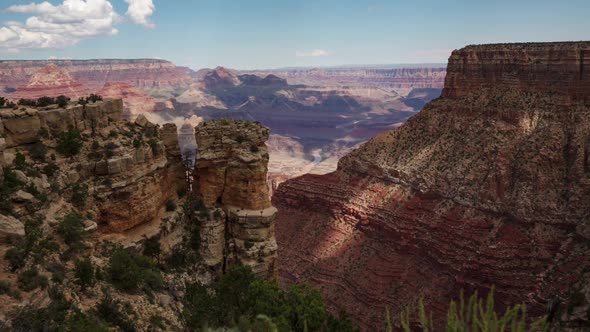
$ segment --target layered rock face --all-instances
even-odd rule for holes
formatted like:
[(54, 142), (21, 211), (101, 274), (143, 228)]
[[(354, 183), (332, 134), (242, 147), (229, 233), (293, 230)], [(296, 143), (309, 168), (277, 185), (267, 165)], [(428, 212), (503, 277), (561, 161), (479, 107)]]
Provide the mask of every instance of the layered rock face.
[[(155, 219), (167, 201), (176, 194), (176, 190), (184, 185), (184, 172), (178, 146), (178, 139), (170, 135), (170, 131), (176, 132), (176, 128), (165, 127), (161, 139), (156, 126), (146, 121), (135, 124), (122, 121), (123, 103), (121, 98), (82, 105), (70, 105), (65, 109), (28, 109), (20, 110), (4, 109), (0, 110), (0, 131), (6, 137), (1, 140), (9, 148), (27, 148), (27, 144), (36, 143), (43, 140), (41, 132), (46, 131), (45, 136), (57, 137), (72, 128), (93, 139), (84, 141), (79, 156), (58, 162), (64, 177), (60, 180), (62, 185), (86, 184), (93, 194), (93, 200), (87, 203), (87, 208), (96, 211), (98, 224), (104, 231), (121, 232)], [(146, 143), (137, 139), (145, 135), (150, 138)]]
[(43, 110), (28, 108), (14, 110), (10, 109), (0, 109), (0, 126), (6, 141), (7, 148), (36, 142), (40, 139), (39, 132), (42, 128), (47, 130), (51, 133), (56, 135), (71, 128), (75, 128), (82, 131), (96, 132), (107, 127), (113, 122), (120, 121), (123, 108), (122, 100), (118, 100), (105, 100), (104, 102), (88, 104), (84, 106), (80, 105), (70, 106), (66, 109), (49, 108)]
[(118, 99), (122, 99), (125, 107), (125, 112), (127, 116), (133, 118), (142, 113), (155, 111), (156, 103), (155, 99), (150, 96), (146, 93), (136, 88), (131, 84), (123, 82), (107, 82), (104, 86), (98, 93), (100, 95), (104, 98)]
[(268, 153), (265, 144), (269, 134), (268, 129), (256, 123), (234, 120), (217, 120), (203, 123), (195, 128), (195, 135), (198, 149), (194, 177), (194, 187), (201, 196), (206, 207), (211, 208), (217, 206), (223, 208), (225, 213), (202, 225), (203, 256), (210, 266), (218, 266), (223, 263), (223, 267), (238, 263), (250, 266), (256, 274), (268, 278), (274, 278), (277, 270), (276, 257), (277, 246), (274, 233), (276, 210), (271, 204), (266, 182), (268, 159)]
[(460, 50), (454, 51), (449, 59), (448, 71), (443, 92), (443, 97), (457, 97), (466, 95), (479, 88), (491, 88), (499, 86), (516, 88), (522, 91), (528, 91), (552, 93), (559, 93), (565, 102), (580, 100), (587, 102), (590, 95), (590, 45), (587, 41), (576, 43), (533, 43), (516, 45), (512, 44), (500, 44), (480, 46), (468, 46)]
[[(394, 319), (405, 306), (415, 304), (421, 297), (440, 320), (450, 300), (458, 298), (460, 290), (486, 292), (494, 284), (499, 306), (526, 301), (532, 316), (543, 314), (547, 303), (556, 299), (563, 300), (568, 289), (590, 265), (588, 212), (590, 208), (590, 165), (589, 161), (590, 109), (586, 87), (590, 81), (584, 57), (571, 57), (565, 55), (586, 54), (590, 43), (501, 45), (485, 45), (458, 50), (450, 57), (444, 94), (399, 128), (379, 135), (340, 160), (337, 172), (322, 176), (308, 175), (288, 181), (280, 186), (273, 196), (273, 202), (279, 209), (277, 233), (281, 259), (280, 274), (282, 282), (309, 282), (320, 288), (332, 307), (344, 306), (364, 328), (373, 330), (379, 327), (388, 306)], [(524, 54), (536, 54), (536, 61), (512, 59)]]
[(138, 87), (150, 88), (155, 87), (178, 87), (190, 84), (189, 70), (176, 66), (172, 63), (164, 60), (149, 59), (120, 60), (116, 59), (100, 59), (96, 60), (45, 60), (23, 61), (0, 61), (0, 88), (8, 89), (27, 84), (31, 76), (40, 69), (50, 64), (54, 64), (71, 74), (73, 78), (85, 84), (95, 91), (100, 89), (108, 82), (126, 82)]
[(16, 92), (10, 95), (10, 99), (17, 100), (22, 98), (27, 99), (37, 99), (44, 96), (55, 97), (60, 95), (64, 95), (73, 99), (89, 95), (90, 91), (87, 86), (76, 80), (66, 71), (57, 67), (55, 64), (49, 64), (34, 73), (31, 77), (27, 85), (17, 87)]

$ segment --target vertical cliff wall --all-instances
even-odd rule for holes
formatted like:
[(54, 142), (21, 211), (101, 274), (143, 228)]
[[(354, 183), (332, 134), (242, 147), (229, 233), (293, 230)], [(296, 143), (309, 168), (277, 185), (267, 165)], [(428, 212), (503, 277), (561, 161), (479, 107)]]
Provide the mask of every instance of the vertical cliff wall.
[(590, 42), (467, 46), (450, 56), (443, 96), (427, 105), (425, 109), (398, 129), (382, 133), (342, 159), (336, 172), (324, 176), (308, 175), (288, 181), (280, 186), (272, 198), (278, 209), (277, 232), (281, 282), (308, 282), (320, 288), (333, 309), (343, 305), (366, 330), (378, 330), (387, 306), (395, 319), (406, 305), (415, 304), (420, 297), (441, 318), (451, 299), (457, 298), (460, 290), (486, 292), (494, 284), (499, 306), (525, 301), (532, 316), (544, 314), (548, 302), (560, 301), (566, 306), (569, 286), (583, 277), (590, 265), (589, 231), (590, 185), (588, 156), (590, 131), (589, 77), (586, 60)]
[(266, 180), (269, 157), (265, 143), (268, 138), (269, 130), (257, 123), (235, 120), (222, 119), (203, 123), (195, 128), (195, 135), (198, 148), (194, 176), (194, 186), (197, 193), (201, 196), (206, 207), (222, 207), (225, 213), (214, 217), (202, 225), (203, 257), (211, 265), (223, 264), (227, 267), (238, 263), (250, 266), (257, 275), (268, 278), (275, 278), (277, 269), (277, 247), (274, 233), (277, 210), (271, 205)]

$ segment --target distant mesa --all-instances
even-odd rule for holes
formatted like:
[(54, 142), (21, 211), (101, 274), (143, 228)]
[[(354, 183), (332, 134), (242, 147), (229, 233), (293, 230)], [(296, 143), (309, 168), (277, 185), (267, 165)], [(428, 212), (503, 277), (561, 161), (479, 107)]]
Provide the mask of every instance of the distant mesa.
[(37, 99), (44, 96), (56, 97), (62, 94), (74, 99), (88, 95), (92, 92), (86, 86), (72, 77), (67, 71), (60, 68), (56, 65), (51, 63), (43, 68), (35, 72), (31, 77), (27, 85), (17, 87), (16, 91), (10, 96), (12, 100), (25, 99)]

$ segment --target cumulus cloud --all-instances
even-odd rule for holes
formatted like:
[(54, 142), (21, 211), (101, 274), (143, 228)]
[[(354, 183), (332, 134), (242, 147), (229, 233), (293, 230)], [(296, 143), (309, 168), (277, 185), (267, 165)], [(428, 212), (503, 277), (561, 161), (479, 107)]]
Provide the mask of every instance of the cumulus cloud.
[(124, 0), (128, 5), (128, 9), (126, 14), (134, 23), (142, 25), (146, 27), (152, 28), (155, 26), (150, 20), (150, 18), (153, 14), (155, 10), (155, 7), (152, 0)]
[[(54, 5), (47, 1), (22, 5), (14, 5), (6, 8), (6, 12), (25, 14), (31, 14), (24, 22), (9, 21), (0, 28), (0, 50), (4, 52), (16, 52), (27, 49), (60, 49), (75, 45), (82, 40), (95, 37), (116, 35), (118, 31), (114, 26), (123, 20), (114, 9), (110, 0), (65, 0), (60, 4)], [(149, 20), (155, 9), (152, 0), (125, 0), (128, 5), (127, 16), (135, 23), (150, 27), (154, 26)]]
[(296, 52), (296, 57), (321, 57), (329, 55), (330, 54), (326, 51), (321, 49), (316, 49), (309, 52), (297, 51)]

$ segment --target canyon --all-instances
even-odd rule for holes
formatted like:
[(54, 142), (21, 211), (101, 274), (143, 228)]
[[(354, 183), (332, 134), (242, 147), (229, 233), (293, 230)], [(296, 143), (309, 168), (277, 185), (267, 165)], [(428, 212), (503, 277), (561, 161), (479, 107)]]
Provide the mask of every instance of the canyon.
[[(587, 324), (582, 303), (572, 294), (588, 294), (581, 287), (590, 280), (590, 225), (588, 221), (590, 186), (588, 157), (590, 130), (590, 43), (586, 42), (475, 45), (456, 50), (450, 55), (442, 97), (429, 102), (421, 112), (398, 128), (381, 133), (339, 160), (337, 171), (324, 175), (309, 174), (283, 182), (274, 192), (273, 203), (279, 210), (276, 232), (280, 258), (279, 272), (281, 283), (307, 282), (320, 290), (333, 310), (343, 307), (365, 331), (379, 329), (387, 308), (395, 321), (404, 310), (422, 300), (440, 323), (451, 299), (457, 299), (460, 291), (485, 293), (494, 285), (498, 308), (524, 301), (531, 316), (543, 316), (548, 305), (560, 304), (562, 309), (556, 315), (574, 328)], [(580, 314), (573, 314), (577, 305), (581, 305)]]
[[(54, 97), (62, 94), (74, 99), (89, 93), (97, 93), (106, 98), (122, 98), (124, 103), (124, 117), (132, 120), (140, 114), (144, 114), (154, 123), (174, 122), (179, 128), (186, 124), (193, 126), (204, 120), (230, 118), (258, 121), (271, 129), (271, 140), (290, 142), (288, 147), (274, 144), (269, 147), (270, 161), (269, 178), (274, 188), (285, 179), (311, 172), (321, 174), (335, 170), (338, 158), (378, 133), (399, 125), (415, 114), (429, 101), (440, 95), (446, 69), (438, 65), (428, 65), (303, 69), (280, 69), (268, 71), (240, 71), (221, 67), (194, 71), (163, 60), (147, 59), (127, 60), (98, 60), (0, 61), (0, 95), (12, 100), (38, 98), (43, 95)], [(46, 81), (40, 81), (34, 77), (45, 77)]]

